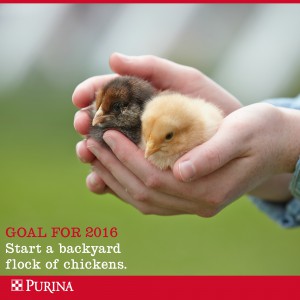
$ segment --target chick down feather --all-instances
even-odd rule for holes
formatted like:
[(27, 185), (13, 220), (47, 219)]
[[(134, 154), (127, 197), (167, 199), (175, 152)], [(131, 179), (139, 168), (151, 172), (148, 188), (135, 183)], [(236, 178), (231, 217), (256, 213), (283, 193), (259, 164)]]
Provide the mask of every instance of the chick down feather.
[(140, 143), (141, 137), (141, 115), (146, 102), (157, 93), (156, 89), (148, 82), (140, 78), (132, 76), (119, 76), (109, 82), (101, 89), (96, 94), (96, 99), (89, 109), (89, 113), (92, 120), (89, 132), (89, 136), (102, 143), (104, 132), (110, 129), (118, 130), (125, 135), (136, 144)]
[(145, 151), (145, 157), (152, 163), (159, 168), (163, 170), (168, 168), (172, 168), (177, 159), (190, 150), (208, 140), (214, 135), (223, 119), (223, 113), (218, 107), (200, 98), (193, 98), (182, 95), (178, 93), (169, 92), (165, 92), (156, 96), (146, 104), (144, 111), (141, 118), (142, 122), (142, 141), (141, 146)]

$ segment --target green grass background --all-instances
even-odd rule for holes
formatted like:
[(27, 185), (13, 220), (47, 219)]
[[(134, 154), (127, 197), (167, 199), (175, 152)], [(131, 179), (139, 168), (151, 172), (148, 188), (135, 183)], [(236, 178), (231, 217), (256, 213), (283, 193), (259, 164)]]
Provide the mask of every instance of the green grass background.
[[(300, 240), (299, 230), (285, 230), (280, 228), (260, 212), (244, 197), (235, 202), (214, 218), (204, 219), (194, 216), (176, 216), (172, 217), (144, 216), (133, 208), (114, 197), (94, 195), (85, 187), (85, 179), (89, 171), (89, 167), (80, 163), (75, 155), (75, 143), (81, 139), (73, 128), (73, 116), (76, 110), (71, 103), (71, 97), (75, 84), (64, 89), (57, 89), (44, 82), (40, 76), (30, 78), (19, 88), (11, 92), (0, 93), (0, 133), (1, 138), (0, 157), (0, 204), (0, 275), (22, 274), (35, 275), (49, 274), (90, 275), (252, 275), (300, 275), (300, 262), (299, 258)], [(7, 241), (22, 245), (51, 245), (55, 248), (58, 242), (75, 245), (84, 242), (90, 245), (121, 243), (122, 254), (114, 255), (97, 255), (97, 260), (124, 260), (127, 270), (45, 270), (5, 270), (5, 261), (9, 258), (24, 260), (36, 259), (44, 262), (58, 258), (62, 261), (72, 259), (92, 259), (87, 255), (31, 254), (9, 255), (4, 252)], [(77, 226), (83, 229), (88, 226), (101, 227), (118, 227), (119, 236), (115, 239), (87, 238), (75, 239), (19, 239), (9, 239), (5, 237), (5, 229), (10, 226), (19, 227), (44, 227), (48, 233), (51, 226)]]

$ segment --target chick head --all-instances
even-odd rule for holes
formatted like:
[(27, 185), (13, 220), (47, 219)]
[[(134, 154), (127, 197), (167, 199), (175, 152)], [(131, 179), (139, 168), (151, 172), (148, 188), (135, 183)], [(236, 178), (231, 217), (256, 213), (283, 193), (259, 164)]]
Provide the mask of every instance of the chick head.
[(96, 112), (92, 122), (92, 126), (98, 125), (104, 128), (126, 128), (135, 127), (140, 125), (140, 115), (143, 109), (145, 101), (152, 97), (156, 91), (149, 82), (133, 76), (121, 76), (114, 79), (107, 84), (97, 93), (95, 102), (96, 108)]
[(202, 99), (192, 99), (182, 95), (174, 93), (172, 94), (164, 93), (155, 97), (146, 105), (145, 110), (142, 116), (142, 133), (143, 143), (145, 150), (145, 158), (149, 159), (154, 164), (160, 168), (165, 169), (172, 166), (179, 157), (190, 150), (194, 147), (204, 142), (207, 136), (205, 120), (202, 118), (201, 111), (198, 106), (202, 103)]
[[(188, 101), (184, 96), (177, 94), (163, 94), (154, 98), (148, 103), (142, 116), (142, 136), (145, 149), (145, 158), (149, 159), (154, 164), (161, 169), (165, 169), (172, 166), (178, 158), (190, 149), (195, 142), (197, 140), (201, 139), (201, 129), (203, 129), (204, 124), (199, 120), (197, 120), (197, 131), (194, 117), (194, 113), (187, 105), (186, 101)], [(195, 135), (195, 130), (197, 133), (197, 138)]]

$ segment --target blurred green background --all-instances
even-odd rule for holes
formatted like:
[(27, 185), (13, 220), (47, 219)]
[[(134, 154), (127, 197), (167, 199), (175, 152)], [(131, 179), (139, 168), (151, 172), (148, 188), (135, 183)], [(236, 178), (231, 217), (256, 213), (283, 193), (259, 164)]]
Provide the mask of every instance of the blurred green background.
[[(1, 138), (0, 157), (0, 204), (0, 275), (21, 274), (39, 275), (43, 274), (122, 275), (300, 275), (299, 249), (300, 243), (299, 230), (285, 230), (280, 228), (254, 207), (245, 196), (240, 199), (212, 219), (204, 219), (194, 216), (176, 216), (170, 217), (144, 216), (133, 208), (114, 197), (94, 195), (85, 187), (85, 179), (89, 171), (89, 167), (79, 162), (75, 154), (75, 144), (81, 137), (73, 130), (73, 116), (76, 110), (71, 103), (71, 95), (76, 85), (89, 76), (105, 73), (108, 57), (100, 51), (98, 59), (104, 67), (99, 71), (98, 61), (89, 60), (90, 56), (79, 55), (74, 59), (74, 53), (66, 51), (71, 38), (64, 43), (60, 40), (54, 39), (57, 56), (46, 55), (54, 52), (50, 42), (42, 50), (25, 74), (16, 77), (2, 86), (0, 93), (0, 134)], [(44, 262), (58, 258), (62, 261), (72, 259), (93, 259), (88, 255), (30, 254), (9, 255), (4, 252), (7, 241), (22, 245), (52, 245), (55, 250), (58, 242), (65, 244), (79, 245), (83, 242), (90, 245), (113, 245), (120, 242), (122, 253), (117, 255), (98, 255), (95, 259), (109, 261), (124, 261), (127, 270), (45, 270), (5, 270), (5, 261), (9, 258), (24, 260), (36, 259)], [(11, 239), (5, 237), (5, 229), (10, 226), (17, 227), (43, 227), (49, 234), (51, 226), (88, 227), (117, 227), (119, 235), (114, 239), (93, 238), (69, 239), (23, 239), (19, 238)], [(214, 77), (214, 67), (222, 63), (222, 55), (217, 55), (207, 66), (201, 58), (193, 57), (191, 50), (185, 58), (186, 49), (176, 52), (160, 51), (160, 44), (155, 49), (147, 47), (142, 51), (164, 56), (184, 64), (190, 64), (205, 70), (210, 76)], [(69, 16), (78, 16), (77, 23), (84, 24), (79, 12), (111, 10), (111, 23), (115, 14), (120, 14), (120, 10), (136, 9), (140, 6), (66, 6), (70, 9)], [(242, 20), (242, 16), (260, 12), (257, 6), (210, 6), (204, 8), (214, 17), (221, 14), (221, 7), (225, 13), (235, 15)], [(31, 10), (37, 6), (1, 6), (0, 11), (0, 23), (6, 20), (3, 10)], [(299, 77), (293, 77), (295, 81), (281, 87), (281, 92), (286, 91), (285, 95), (293, 95), (298, 87)], [(189, 41), (194, 42), (193, 33), (196, 15), (192, 15), (184, 29), (191, 34)], [(18, 63), (11, 58), (1, 71), (2, 84), (7, 78), (5, 74), (13, 73), (8, 67)], [(66, 60), (78, 61), (77, 69), (63, 64), (59, 66), (57, 53)], [(85, 45), (77, 38), (76, 43), (82, 52), (90, 50), (90, 45)], [(261, 91), (260, 97), (273, 96), (274, 90)], [(70, 18), (66, 18), (64, 30), (72, 35), (66, 28), (71, 27)], [(161, 11), (165, 6), (151, 6), (153, 13), (152, 18), (155, 18), (154, 8)], [(93, 62), (93, 67), (82, 70), (80, 66)], [(234, 92), (243, 96), (243, 91), (238, 89)], [(178, 29), (178, 36), (181, 37), (184, 31)], [(94, 29), (96, 23), (86, 25)], [(115, 50), (121, 51), (116, 41)], [(216, 42), (212, 37), (212, 44), (217, 48)], [(13, 41), (11, 47), (12, 53), (15, 47)], [(206, 49), (203, 45), (198, 45), (199, 49)], [(41, 67), (47, 61), (48, 68)], [(217, 32), (216, 28), (211, 28), (211, 32)], [(5, 56), (0, 50), (2, 61)], [(206, 36), (201, 30), (199, 36)], [(51, 72), (51, 62), (55, 65)], [(231, 74), (233, 82), (236, 74)], [(135, 45), (131, 44), (134, 53)], [(147, 6), (142, 8), (147, 12)]]

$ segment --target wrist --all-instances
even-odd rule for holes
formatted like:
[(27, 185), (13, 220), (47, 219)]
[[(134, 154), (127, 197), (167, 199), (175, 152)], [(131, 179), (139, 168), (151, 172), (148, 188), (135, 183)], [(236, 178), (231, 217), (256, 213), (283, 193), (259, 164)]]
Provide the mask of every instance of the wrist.
[(251, 197), (252, 196), (271, 202), (285, 202), (289, 201), (292, 197), (292, 194), (289, 188), (290, 182), (291, 182), (292, 174), (282, 174), (278, 175), (275, 175), (248, 193)]
[(283, 124), (282, 131), (284, 137), (282, 140), (284, 144), (282, 150), (283, 160), (283, 164), (282, 168), (284, 173), (293, 173), (295, 170), (296, 164), (299, 159), (300, 151), (300, 111), (292, 109), (284, 108), (278, 108), (282, 115)]

